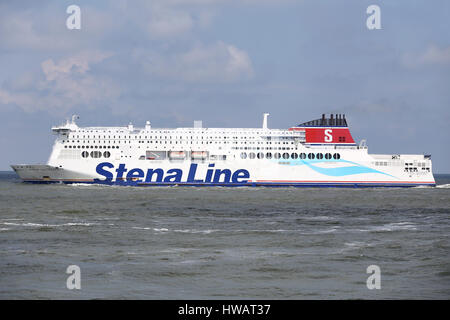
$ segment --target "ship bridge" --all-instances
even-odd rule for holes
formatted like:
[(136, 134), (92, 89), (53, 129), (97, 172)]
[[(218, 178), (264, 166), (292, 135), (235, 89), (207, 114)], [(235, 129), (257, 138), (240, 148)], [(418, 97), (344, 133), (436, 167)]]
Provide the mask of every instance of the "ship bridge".
[(54, 126), (51, 128), (53, 133), (67, 135), (69, 132), (77, 130), (79, 128), (75, 122), (75, 120), (79, 118), (79, 116), (75, 115), (73, 115), (71, 120), (70, 122), (67, 118), (66, 122), (58, 126)]

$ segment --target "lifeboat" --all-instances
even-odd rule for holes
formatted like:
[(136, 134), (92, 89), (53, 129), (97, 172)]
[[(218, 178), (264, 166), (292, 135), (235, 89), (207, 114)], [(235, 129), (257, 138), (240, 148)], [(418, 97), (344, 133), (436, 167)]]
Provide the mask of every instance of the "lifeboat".
[(172, 159), (185, 159), (186, 155), (187, 154), (183, 151), (170, 151), (169, 154), (169, 158)]
[(207, 151), (192, 151), (191, 154), (191, 158), (194, 159), (199, 159), (203, 160), (207, 158), (208, 154)]

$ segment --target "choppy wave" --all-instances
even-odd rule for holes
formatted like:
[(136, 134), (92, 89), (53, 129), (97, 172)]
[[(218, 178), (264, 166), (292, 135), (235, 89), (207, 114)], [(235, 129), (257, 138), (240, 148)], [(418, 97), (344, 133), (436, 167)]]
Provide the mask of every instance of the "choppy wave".
[(339, 230), (339, 226), (326, 229), (313, 230), (297, 229), (226, 229), (207, 229), (203, 230), (195, 229), (172, 229), (164, 228), (142, 227), (132, 227), (132, 229), (143, 230), (152, 230), (156, 232), (164, 233), (169, 232), (181, 233), (204, 234), (208, 234), (217, 232), (226, 233), (297, 233), (305, 235), (315, 235), (333, 233)]
[(442, 185), (437, 185), (436, 188), (450, 188), (450, 184), (444, 184)]
[(0, 223), (4, 225), (15, 226), (34, 227), (54, 227), (73, 226), (91, 226), (97, 224), (95, 223), (87, 223), (77, 222), (71, 223), (57, 224), (53, 224), (33, 223), (29, 222), (25, 223), (19, 223), (5, 222)]
[(414, 231), (418, 229), (416, 225), (414, 223), (408, 222), (401, 222), (399, 223), (391, 223), (379, 226), (376, 226), (370, 227), (366, 229), (359, 229), (359, 231), (364, 232), (387, 232), (398, 231), (407, 230)]
[(212, 230), (208, 229), (204, 230), (188, 229), (174, 229), (170, 230), (167, 228), (159, 228), (141, 227), (132, 227), (133, 229), (144, 230), (152, 230), (156, 232), (167, 232), (172, 231), (170, 232), (185, 233), (200, 233), (207, 234), (218, 231), (222, 231), (220, 230)]

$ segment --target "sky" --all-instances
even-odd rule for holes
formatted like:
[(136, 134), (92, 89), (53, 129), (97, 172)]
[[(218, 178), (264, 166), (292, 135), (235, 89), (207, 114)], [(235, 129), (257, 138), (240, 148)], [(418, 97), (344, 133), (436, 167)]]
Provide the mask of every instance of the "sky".
[[(80, 115), (79, 126), (124, 126), (131, 122), (137, 127), (143, 126), (148, 119), (154, 127), (191, 127), (194, 120), (202, 120), (205, 127), (261, 127), (263, 112), (269, 112), (269, 128), (287, 128), (306, 121), (320, 118), (322, 113), (344, 113), (356, 142), (366, 138), (370, 153), (395, 154), (432, 154), (434, 173), (450, 173), (450, 2), (446, 0), (385, 0), (206, 0), (26, 1), (0, 1), (0, 147), (2, 151), (0, 170), (11, 170), (9, 164), (47, 162), (55, 138), (49, 129), (75, 114)], [(71, 5), (78, 5), (81, 13), (81, 29), (68, 29), (65, 22), (71, 14), (65, 11)], [(381, 29), (369, 29), (365, 23), (371, 15), (365, 12), (370, 5), (379, 5)]]

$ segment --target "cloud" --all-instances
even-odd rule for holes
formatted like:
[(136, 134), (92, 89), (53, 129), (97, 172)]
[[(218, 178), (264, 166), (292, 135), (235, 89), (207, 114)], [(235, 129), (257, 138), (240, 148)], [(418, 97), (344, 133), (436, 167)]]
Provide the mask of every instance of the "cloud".
[(253, 75), (253, 70), (251, 60), (246, 52), (232, 45), (220, 41), (216, 43), (208, 45), (198, 44), (185, 52), (168, 54), (162, 54), (155, 52), (148, 54), (145, 52), (139, 52), (135, 55), (135, 59), (142, 61), (145, 69), (148, 73), (154, 76), (177, 81), (185, 81), (190, 83), (213, 82), (227, 82), (240, 81), (250, 79)]
[(169, 9), (165, 7), (155, 7), (150, 11), (150, 16), (148, 20), (148, 24), (147, 29), (151, 37), (157, 38), (161, 38), (170, 37), (177, 35), (182, 34), (191, 30), (194, 24), (193, 18), (189, 12), (178, 10)]
[(450, 47), (444, 48), (439, 48), (433, 45), (428, 48), (428, 49), (420, 58), (423, 63), (438, 64), (450, 64)]
[(90, 66), (99, 63), (111, 55), (110, 53), (97, 51), (84, 51), (55, 62), (51, 59), (46, 60), (41, 63), (41, 72), (38, 74), (24, 74), (4, 84), (0, 91), (0, 103), (7, 105), (13, 104), (27, 112), (32, 112), (40, 110), (44, 110), (63, 114), (75, 106), (82, 105), (90, 106), (98, 104), (104, 104), (110, 102), (119, 96), (121, 91), (118, 85), (111, 80), (100, 75), (94, 75), (89, 72)]
[(68, 58), (60, 60), (56, 65), (52, 59), (46, 60), (41, 63), (42, 70), (45, 75), (47, 81), (51, 81), (59, 78), (63, 78), (69, 76), (74, 73), (85, 74), (89, 69), (89, 64), (96, 63), (100, 62), (112, 54), (98, 51), (89, 52), (91, 51), (84, 51)]
[(424, 52), (418, 54), (414, 54), (408, 53), (403, 56), (403, 64), (410, 68), (418, 67), (426, 65), (450, 65), (450, 47), (440, 48), (434, 44), (429, 46)]
[[(30, 72), (21, 74), (4, 82), (0, 90), (0, 104), (18, 107), (27, 112), (46, 111), (52, 113), (65, 114), (72, 109), (79, 107), (93, 108), (106, 106), (112, 110), (120, 109), (117, 101), (123, 94), (127, 95), (135, 93), (136, 77), (143, 77), (145, 85), (142, 90), (151, 90), (151, 85), (164, 79), (167, 88), (172, 88), (176, 84), (235, 83), (250, 79), (254, 75), (251, 60), (246, 52), (232, 45), (220, 41), (212, 44), (206, 45), (199, 43), (187, 50), (170, 53), (140, 48), (131, 53), (114, 54), (110, 52), (95, 50), (82, 51), (56, 60), (48, 59), (42, 61), (40, 70), (34, 73)], [(111, 74), (109, 66), (119, 65), (118, 74)], [(133, 75), (127, 73), (132, 69), (140, 74)], [(127, 75), (131, 81), (122, 81)], [(134, 102), (142, 105), (143, 101), (139, 100)]]

